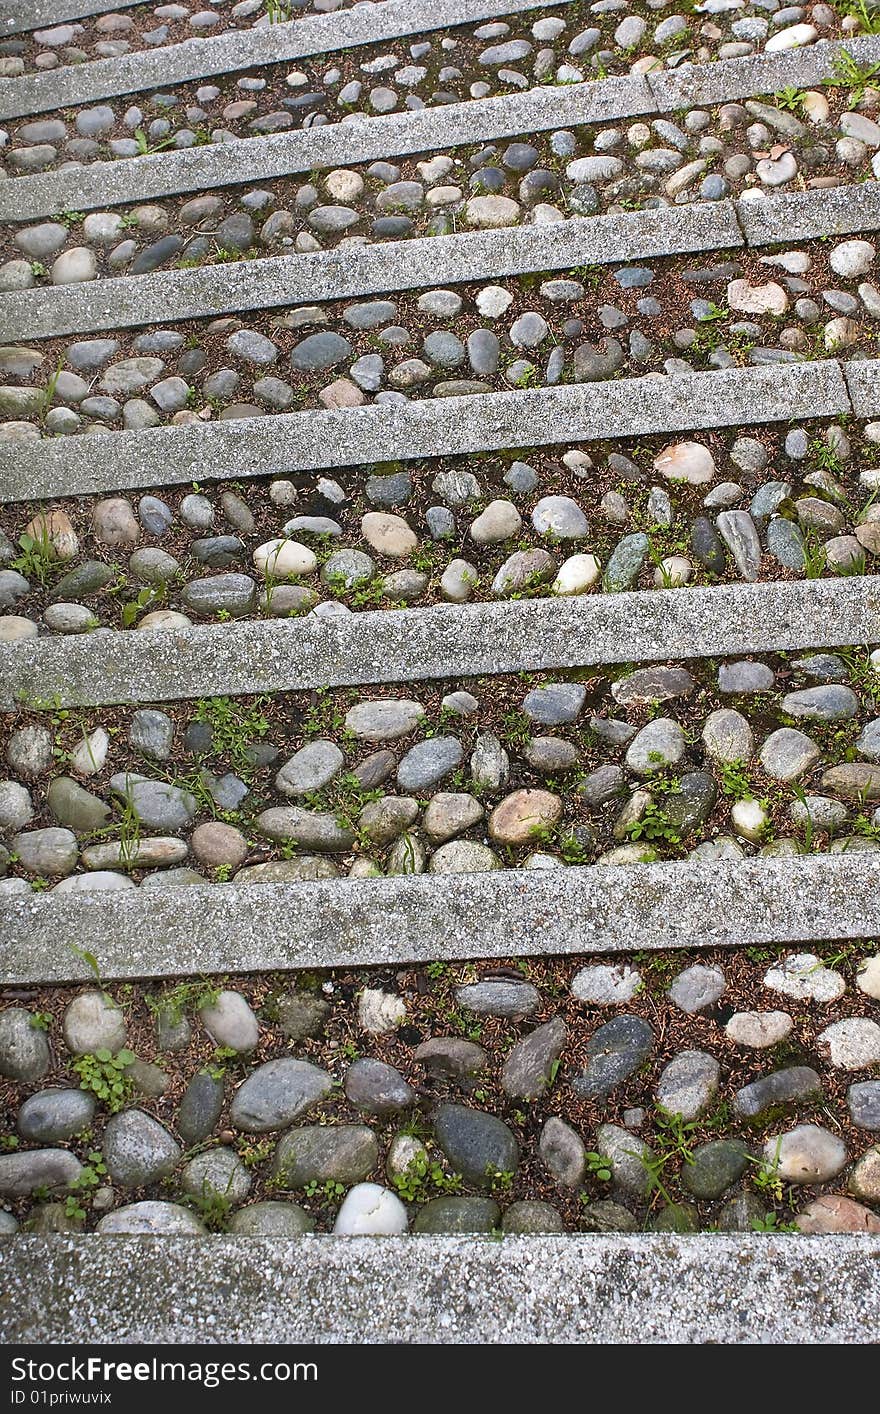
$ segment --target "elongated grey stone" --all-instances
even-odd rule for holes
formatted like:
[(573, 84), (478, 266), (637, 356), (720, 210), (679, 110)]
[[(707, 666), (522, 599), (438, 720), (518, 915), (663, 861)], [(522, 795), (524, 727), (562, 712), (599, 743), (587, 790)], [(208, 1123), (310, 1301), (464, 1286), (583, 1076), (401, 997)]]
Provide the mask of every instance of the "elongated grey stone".
[(808, 192), (794, 192), (778, 196), (769, 195), (763, 200), (739, 200), (735, 203), (737, 218), (748, 245), (756, 247), (850, 233), (880, 229), (880, 182), (867, 182)]
[(761, 54), (706, 64), (684, 65), (650, 74), (648, 81), (659, 108), (663, 112), (731, 101), (748, 96), (777, 92), (787, 87), (807, 88), (821, 83), (832, 74), (835, 61), (846, 51), (860, 64), (870, 65), (880, 59), (880, 36), (862, 36), (842, 41), (826, 41), (788, 51)]
[(0, 707), (10, 709), (21, 699), (57, 699), (60, 706), (100, 705), (404, 681), (616, 663), (752, 653), (880, 642), (880, 578), (866, 576), (669, 590), (464, 605), (439, 605), (424, 609), (362, 612), (353, 615), (194, 626), (174, 632), (172, 653), (166, 636), (122, 630), (97, 640), (89, 636), (57, 636), (4, 644)]
[(873, 360), (857, 360), (842, 365), (853, 411), (857, 417), (872, 417), (880, 413), (880, 362)]
[(109, 279), (7, 294), (0, 303), (0, 339), (11, 341), (142, 325), (156, 322), (365, 295), (484, 278), (488, 269), (494, 277), (569, 268), (577, 264), (604, 264), (740, 246), (744, 243), (730, 201), (564, 221), (546, 226), (516, 227), (402, 241), (392, 244), (341, 247), (327, 251)]
[[(264, 1343), (372, 1343), (380, 1336), (392, 1344), (766, 1345), (867, 1344), (875, 1340), (880, 1317), (880, 1237), (863, 1234), (769, 1237), (763, 1233), (649, 1234), (507, 1235), (502, 1243), (470, 1234), (374, 1238), (274, 1237), (268, 1242), (222, 1234), (198, 1243), (171, 1235), (130, 1247), (92, 1236), (19, 1236), (4, 1242), (4, 1277), (8, 1293), (5, 1340), (17, 1344)], [(132, 1252), (134, 1260), (120, 1261), (120, 1251)]]
[[(2, 209), (5, 219), (26, 220), (40, 214), (53, 214), (73, 200), (78, 210), (103, 209), (120, 202), (270, 179), (292, 173), (437, 150), (456, 145), (586, 123), (594, 123), (655, 112), (655, 104), (644, 78), (628, 76), (557, 88), (537, 88), (496, 97), (371, 118), (361, 123), (337, 123), (315, 128), (81, 166), (68, 173), (53, 171), (15, 179), (3, 184)], [(194, 41), (201, 51), (209, 40)], [(383, 11), (395, 1), (384, 0)]]
[(501, 870), (475, 875), (405, 875), (365, 880), (322, 880), (306, 883), (190, 886), (183, 897), (176, 888), (96, 892), (91, 895), (50, 894), (12, 895), (4, 901), (0, 981), (9, 984), (85, 980), (89, 972), (76, 948), (93, 951), (98, 940), (105, 979), (373, 965), (445, 959), (628, 951), (632, 946), (632, 919), (638, 916), (640, 946), (654, 948), (735, 947), (870, 936), (880, 933), (880, 863), (876, 854), (757, 857), (708, 864), (698, 860), (617, 866), (570, 867), (561, 871)]
[(0, 36), (6, 36), (35, 30), (101, 14), (117, 12), (137, 4), (141, 4), (143, 0), (4, 0), (3, 12), (0, 16)]
[[(0, 118), (4, 119), (63, 108), (154, 87), (168, 88), (175, 84), (265, 64), (322, 55), (367, 44), (493, 17), (498, 11), (498, 0), (384, 0), (383, 4), (358, 6), (296, 21), (243, 30), (230, 30), (211, 38), (196, 38), (148, 51), (141, 50), (116, 57), (8, 80), (0, 97)], [(545, 0), (509, 0), (502, 13), (518, 13), (541, 7)]]
[(597, 440), (648, 433), (782, 421), (795, 417), (823, 417), (851, 411), (840, 364), (832, 359), (795, 365), (723, 370), (676, 376), (648, 376), (608, 382), (417, 401), (399, 405), (315, 411), (93, 435), (88, 438), (30, 439), (25, 443), (0, 442), (0, 498), (3, 502), (260, 475), (366, 464), (391, 458), (407, 459), (582, 440), (586, 429)]

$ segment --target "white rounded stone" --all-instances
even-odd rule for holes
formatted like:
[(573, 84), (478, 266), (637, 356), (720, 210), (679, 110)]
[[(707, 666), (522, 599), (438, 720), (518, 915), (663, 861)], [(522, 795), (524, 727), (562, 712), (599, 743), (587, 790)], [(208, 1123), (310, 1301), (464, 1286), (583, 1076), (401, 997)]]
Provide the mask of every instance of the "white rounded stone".
[(104, 767), (107, 757), (110, 740), (109, 735), (105, 729), (99, 726), (88, 735), (84, 735), (71, 754), (69, 763), (72, 771), (81, 776), (97, 775)]
[(124, 875), (112, 871), (98, 870), (85, 874), (75, 874), (61, 880), (52, 888), (51, 892), (74, 893), (88, 893), (98, 891), (110, 891), (136, 888), (134, 881)]
[(365, 988), (361, 993), (358, 1002), (358, 1020), (361, 1028), (373, 1034), (386, 1034), (394, 1031), (405, 1022), (407, 1012), (405, 1003), (399, 996), (376, 989)]
[(512, 502), (502, 499), (497, 499), (492, 501), (472, 523), (469, 530), (470, 537), (478, 544), (495, 543), (511, 537), (519, 533), (522, 525), (522, 518), (519, 511)]
[(829, 264), (834, 273), (844, 278), (857, 278), (868, 273), (875, 259), (875, 247), (865, 240), (854, 239), (842, 242), (833, 248), (829, 257)]
[(789, 302), (787, 293), (780, 285), (772, 281), (762, 285), (752, 285), (747, 279), (737, 279), (730, 282), (727, 287), (727, 301), (731, 310), (742, 313), (780, 315), (786, 312)]
[(515, 225), (520, 215), (520, 205), (511, 198), (494, 194), (469, 198), (465, 206), (465, 216), (467, 224), (478, 229), (491, 229)]
[(563, 562), (551, 586), (552, 592), (559, 595), (574, 595), (584, 593), (596, 584), (601, 574), (601, 562), (593, 553), (581, 553), (569, 557)]
[(764, 978), (764, 986), (771, 990), (790, 996), (797, 1000), (810, 1000), (825, 1004), (835, 1001), (846, 991), (845, 981), (840, 974), (824, 966), (816, 955), (807, 953), (788, 956), (784, 961), (769, 969)]
[(804, 23), (799, 23), (780, 30), (769, 39), (765, 46), (765, 53), (778, 52), (810, 44), (817, 38), (818, 32), (814, 25)]
[(192, 626), (192, 620), (186, 615), (178, 611), (162, 609), (149, 613), (143, 617), (137, 625), (138, 631), (154, 632), (159, 631), (174, 631)]
[(837, 1068), (847, 1070), (858, 1070), (866, 1068), (880, 1061), (880, 1025), (866, 1017), (849, 1017), (829, 1025), (817, 1038), (818, 1046), (827, 1046), (831, 1064)]
[(815, 90), (809, 90), (802, 95), (802, 108), (809, 121), (816, 125), (824, 124), (828, 119), (830, 108), (828, 101), (825, 95)]
[(20, 641), (35, 638), (38, 634), (38, 626), (33, 620), (17, 615), (3, 615), (0, 619), (0, 643)]
[(770, 1137), (764, 1145), (764, 1163), (776, 1171), (779, 1177), (788, 1182), (808, 1184), (823, 1182), (836, 1176), (847, 1163), (847, 1150), (843, 1141), (820, 1126), (803, 1124), (784, 1134)]
[(50, 278), (53, 285), (61, 285), (86, 282), (94, 279), (97, 274), (97, 264), (94, 252), (85, 247), (71, 247), (57, 257), (51, 268)]
[(793, 1018), (785, 1011), (746, 1011), (735, 1013), (725, 1025), (725, 1033), (736, 1045), (757, 1049), (763, 1049), (777, 1044), (789, 1034), (793, 1025)]
[(716, 471), (715, 462), (708, 448), (696, 442), (687, 441), (670, 445), (663, 449), (654, 460), (654, 469), (669, 480), (675, 482), (684, 482), (691, 485), (705, 484), (712, 479)]
[(275, 538), (257, 547), (253, 553), (253, 561), (257, 570), (265, 576), (275, 578), (291, 578), (311, 574), (317, 567), (317, 558), (313, 551), (299, 542), (282, 538)]
[(395, 1235), (405, 1232), (409, 1226), (406, 1208), (396, 1194), (376, 1183), (360, 1183), (350, 1189), (338, 1213), (333, 1230), (336, 1235), (368, 1236)]
[(751, 798), (736, 801), (731, 810), (731, 823), (736, 834), (743, 838), (753, 842), (759, 841), (769, 821), (769, 816), (759, 802)]
[(333, 169), (325, 178), (325, 187), (329, 195), (337, 201), (347, 203), (356, 200), (364, 191), (364, 180), (357, 172), (345, 169)]
[(512, 294), (507, 290), (498, 286), (486, 286), (478, 292), (475, 302), (479, 313), (484, 317), (493, 318), (499, 318), (506, 312), (513, 300)]
[(614, 1006), (628, 1002), (643, 990), (641, 974), (636, 969), (623, 964), (589, 966), (581, 969), (571, 981), (571, 992), (576, 999), (593, 1005)]
[(406, 558), (418, 547), (418, 537), (405, 520), (401, 517), (390, 513), (371, 511), (363, 515), (361, 522), (361, 535), (374, 551), (392, 558)]
[(864, 959), (858, 970), (856, 978), (856, 984), (860, 991), (876, 1000), (880, 1001), (880, 952), (871, 957)]
[[(798, 171), (796, 159), (791, 152), (785, 152), (778, 159), (766, 158), (759, 160), (756, 165), (756, 173), (763, 185), (771, 187), (781, 186), (790, 181), (796, 176)], [(764, 194), (757, 189), (752, 189), (744, 194), (748, 199), (760, 199)]]
[(693, 569), (691, 561), (684, 556), (674, 555), (662, 559), (654, 572), (653, 579), (656, 588), (673, 588), (680, 587), (688, 583), (692, 577)]

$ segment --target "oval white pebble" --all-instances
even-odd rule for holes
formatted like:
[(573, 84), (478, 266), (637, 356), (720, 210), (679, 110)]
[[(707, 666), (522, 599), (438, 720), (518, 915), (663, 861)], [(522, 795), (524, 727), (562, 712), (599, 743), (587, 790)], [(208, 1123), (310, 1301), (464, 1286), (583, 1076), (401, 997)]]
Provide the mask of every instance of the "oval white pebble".
[(406, 1209), (400, 1199), (388, 1189), (373, 1183), (362, 1183), (354, 1186), (347, 1195), (339, 1211), (333, 1229), (334, 1233), (341, 1235), (394, 1235), (406, 1232), (408, 1225), (408, 1219)]
[(299, 542), (282, 538), (275, 538), (257, 547), (253, 553), (253, 563), (260, 573), (276, 578), (286, 578), (312, 574), (317, 567), (317, 558), (313, 551)]

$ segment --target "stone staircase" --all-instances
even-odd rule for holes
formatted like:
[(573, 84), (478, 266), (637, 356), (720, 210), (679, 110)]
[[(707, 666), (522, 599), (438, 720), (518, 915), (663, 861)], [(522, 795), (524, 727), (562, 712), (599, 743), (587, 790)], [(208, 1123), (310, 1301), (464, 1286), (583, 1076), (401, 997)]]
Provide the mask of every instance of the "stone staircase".
[(9, 0), (0, 24), (0, 686), (6, 778), (0, 784), (0, 1228), (5, 1237), (0, 1326), (7, 1341), (776, 1343), (871, 1342), (880, 1312), (880, 766), (879, 282), (880, 10), (822, 3), (794, 8), (439, 0), (431, 4), (143, 4)]

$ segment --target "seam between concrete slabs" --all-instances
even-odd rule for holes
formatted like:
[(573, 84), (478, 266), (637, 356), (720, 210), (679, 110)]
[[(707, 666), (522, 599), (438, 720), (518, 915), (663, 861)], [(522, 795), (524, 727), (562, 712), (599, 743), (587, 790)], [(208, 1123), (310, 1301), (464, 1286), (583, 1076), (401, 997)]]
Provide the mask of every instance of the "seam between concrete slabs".
[[(189, 39), (176, 44), (136, 51), (122, 56), (6, 80), (0, 82), (0, 120), (74, 106), (159, 86), (163, 87), (260, 65), (331, 54), (336, 51), (489, 19), (499, 14), (520, 13), (544, 7), (547, 0), (414, 0), (385, 0), (379, 5), (357, 5), (348, 9), (264, 27), (229, 31), (213, 37)], [(557, 0), (561, 6), (572, 0)]]
[(117, 12), (143, 3), (143, 0), (4, 0), (4, 12), (0, 17), (0, 35), (7, 36), (26, 33), (84, 18)]
[[(9, 294), (0, 299), (0, 340), (38, 339), (235, 312), (521, 274), (534, 271), (565, 270), (584, 264), (607, 264), (742, 246), (744, 242), (732, 202), (725, 201), (615, 215), (575, 218), (545, 226), (522, 226), (255, 260), (137, 276), (122, 276), (80, 284)], [(878, 188), (878, 222), (880, 226), (880, 192)]]
[(638, 75), (556, 88), (541, 87), (505, 95), (355, 121), (342, 121), (324, 126), (134, 158), (85, 165), (68, 172), (52, 172), (8, 180), (0, 186), (0, 211), (5, 219), (18, 221), (56, 212), (75, 199), (79, 210), (245, 182), (262, 181), (292, 174), (490, 140), (504, 136), (651, 114), (658, 110), (645, 80)]
[(506, 1235), (501, 1243), (479, 1235), (445, 1236), (410, 1234), (380, 1239), (310, 1235), (294, 1238), (128, 1236), (9, 1236), (3, 1246), (7, 1294), (3, 1339), (8, 1343), (110, 1343), (425, 1344), (682, 1344), (858, 1344), (875, 1342), (880, 1316), (880, 1237), (846, 1234), (601, 1234), (568, 1233), (547, 1235)]
[(71, 203), (78, 211), (223, 185), (262, 180), (327, 166), (343, 165), (565, 126), (670, 111), (685, 104), (685, 88), (700, 84), (702, 70), (723, 70), (725, 96), (737, 99), (778, 91), (783, 78), (794, 86), (820, 81), (830, 73), (835, 59), (845, 48), (864, 63), (880, 58), (880, 37), (865, 37), (851, 43), (829, 42), (784, 54), (759, 55), (674, 71), (662, 76), (620, 76), (563, 87), (536, 87), (524, 92), (321, 127), (79, 167), (69, 173), (55, 172), (12, 178), (0, 185), (0, 212), (11, 221), (53, 214)]
[(529, 390), (427, 399), (399, 405), (372, 405), (358, 409), (316, 410), (254, 418), (14, 443), (0, 441), (0, 503), (269, 474), (401, 460), (653, 433), (831, 416), (852, 410), (840, 364), (834, 359), (799, 364), (703, 372), (677, 376), (657, 375)]
[(650, 949), (740, 948), (750, 944), (782, 945), (877, 935), (880, 930), (880, 863), (873, 854), (725, 860), (709, 864), (701, 860), (618, 866), (572, 866), (559, 871), (501, 869), (477, 874), (421, 874), (369, 879), (336, 879), (297, 883), (213, 884), (142, 891), (100, 891), (85, 895), (14, 895), (0, 905), (4, 939), (0, 951), (0, 982), (21, 985), (88, 980), (90, 973), (75, 949), (96, 952), (104, 980), (394, 964), (472, 958), (629, 952), (635, 944)]
[(804, 580), (461, 605), (442, 604), (423, 609), (371, 611), (328, 619), (319, 617), (194, 626), (172, 632), (100, 631), (85, 637), (57, 636), (1, 646), (0, 707), (11, 709), (19, 702), (58, 698), (61, 706), (84, 706), (181, 700), (202, 697), (474, 676), (623, 663), (880, 643), (880, 577), (867, 576), (844, 579)]
[(874, 360), (855, 360), (842, 365), (854, 415), (861, 417), (870, 417), (880, 415), (880, 363)]

